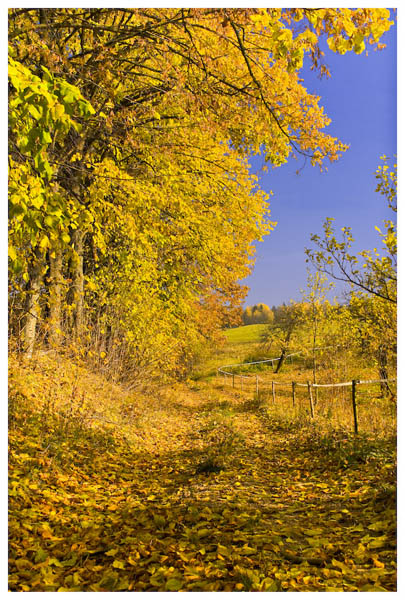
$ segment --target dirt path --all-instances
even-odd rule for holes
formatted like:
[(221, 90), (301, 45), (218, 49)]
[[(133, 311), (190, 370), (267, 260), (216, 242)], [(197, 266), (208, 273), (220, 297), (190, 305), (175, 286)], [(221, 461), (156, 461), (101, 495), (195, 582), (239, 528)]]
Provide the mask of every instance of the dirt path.
[(266, 407), (239, 393), (231, 393), (215, 383), (194, 385), (193, 390), (181, 386), (139, 408), (128, 419), (126, 410), (116, 410), (122, 417), (122, 427), (110, 428), (108, 435), (97, 429), (65, 431), (63, 454), (55, 454), (45, 435), (55, 435), (55, 426), (49, 423), (49, 431), (39, 433), (37, 417), (24, 416), (26, 441), (20, 441), (12, 466), (27, 485), (12, 498), (11, 538), (11, 589), (75, 591), (312, 591), (395, 590), (395, 499), (392, 486), (393, 468), (388, 447), (372, 444), (363, 450), (345, 438), (322, 438), (315, 429), (274, 420)]
[[(262, 589), (352, 590), (379, 587), (392, 590), (395, 583), (394, 496), (387, 482), (392, 474), (392, 465), (384, 466), (373, 460), (347, 439), (325, 440), (312, 431), (275, 422), (266, 408), (244, 394), (223, 389), (221, 385), (200, 385), (176, 406), (178, 419), (190, 428), (181, 438), (182, 449), (171, 453), (157, 453), (156, 470), (163, 474), (168, 464), (177, 467), (168, 473), (167, 486), (161, 489), (161, 500), (168, 499), (182, 517), (181, 538), (191, 542), (191, 548), (200, 553), (200, 564), (216, 564), (217, 582), (211, 582), (212, 589), (234, 589), (236, 573), (240, 572), (238, 589)], [(368, 448), (368, 454), (375, 452), (377, 448)]]

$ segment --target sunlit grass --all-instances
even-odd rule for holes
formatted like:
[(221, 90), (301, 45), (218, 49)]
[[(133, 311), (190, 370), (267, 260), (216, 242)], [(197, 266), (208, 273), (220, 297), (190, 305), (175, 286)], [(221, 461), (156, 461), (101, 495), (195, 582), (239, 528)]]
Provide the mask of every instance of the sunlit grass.
[(224, 332), (227, 338), (230, 343), (258, 343), (261, 341), (261, 337), (268, 327), (268, 325), (264, 324), (253, 324), (251, 325), (247, 325), (231, 329), (228, 329)]
[[(222, 364), (217, 366), (230, 365), (226, 370), (229, 375), (217, 374), (218, 381), (227, 388), (254, 398), (258, 394), (271, 412), (290, 421), (311, 415), (308, 388), (298, 384), (295, 389), (295, 401), (293, 406), (292, 382), (303, 384), (314, 381), (311, 357), (302, 355), (286, 359), (280, 372), (275, 373), (277, 363), (240, 366), (244, 362), (258, 359), (262, 347), (260, 343), (228, 343), (221, 351)], [(380, 384), (356, 385), (356, 397), (358, 424), (358, 431), (377, 437), (396, 435), (396, 384), (390, 383), (391, 393), (382, 398)], [(351, 385), (345, 387), (319, 388), (312, 391), (315, 415), (314, 422), (320, 431), (328, 431), (341, 428), (347, 431), (354, 431), (354, 422)], [(333, 364), (329, 364), (325, 361), (319, 364), (316, 375), (318, 384), (335, 384), (355, 380), (377, 380), (379, 376), (375, 368), (349, 358), (336, 352)]]
[[(169, 385), (152, 394), (132, 394), (69, 362), (57, 362), (56, 357), (37, 356), (36, 361), (19, 361), (10, 356), (10, 587), (12, 591), (200, 591), (240, 591), (281, 590), (324, 591), (334, 587), (342, 591), (369, 588), (395, 590), (395, 437), (387, 427), (387, 406), (378, 398), (379, 386), (364, 387), (358, 392), (360, 433), (355, 437), (352, 430), (349, 387), (329, 398), (322, 389), (316, 407), (316, 419), (311, 419), (306, 388), (297, 389), (296, 406), (292, 407), (291, 377), (310, 378), (310, 370), (302, 364), (288, 364), (279, 375), (274, 404), (271, 391), (272, 370), (249, 374), (242, 389), (233, 386), (230, 377)], [(255, 392), (256, 374), (264, 385), (258, 397)], [(348, 527), (348, 506), (356, 528)], [(291, 569), (297, 566), (299, 577), (292, 580)], [(384, 566), (375, 571), (373, 560)]]

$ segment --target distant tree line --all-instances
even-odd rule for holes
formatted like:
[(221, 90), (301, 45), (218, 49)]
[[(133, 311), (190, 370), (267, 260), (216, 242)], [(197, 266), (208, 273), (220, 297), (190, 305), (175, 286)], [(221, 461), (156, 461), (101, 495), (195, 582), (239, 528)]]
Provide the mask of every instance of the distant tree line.
[(274, 318), (274, 313), (266, 304), (260, 303), (253, 306), (247, 306), (243, 312), (242, 316), (242, 320), (244, 325), (269, 323), (273, 322)]

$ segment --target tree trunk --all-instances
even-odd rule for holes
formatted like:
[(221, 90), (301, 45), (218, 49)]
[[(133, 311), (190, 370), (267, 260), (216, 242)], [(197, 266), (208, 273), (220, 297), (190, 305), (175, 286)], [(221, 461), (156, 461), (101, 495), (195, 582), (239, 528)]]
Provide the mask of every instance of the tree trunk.
[(285, 344), (282, 350), (281, 354), (280, 359), (278, 362), (275, 372), (276, 374), (280, 371), (282, 366), (285, 359), (286, 354), (289, 348), (289, 344), (292, 334), (292, 329), (290, 329), (287, 333), (287, 335), (285, 339)]
[[(313, 384), (317, 384), (317, 368), (316, 353), (317, 331), (317, 325), (318, 325), (315, 311), (315, 307), (313, 307), (313, 345), (312, 349), (313, 359)], [(318, 388), (314, 388), (315, 390), (315, 407), (318, 402)]]
[[(377, 354), (378, 366), (380, 379), (388, 379), (388, 371), (387, 367), (388, 363), (386, 349), (379, 347)], [(392, 393), (389, 387), (388, 382), (380, 382), (381, 396), (384, 397), (389, 393)]]
[(280, 371), (282, 366), (285, 359), (286, 351), (287, 353), (287, 348), (283, 348), (281, 353), (280, 360), (279, 360), (276, 368), (275, 373), (276, 374)]
[(50, 329), (49, 340), (51, 345), (56, 347), (60, 345), (61, 341), (62, 327), (61, 323), (62, 305), (62, 286), (63, 282), (62, 269), (62, 252), (60, 248), (55, 248), (50, 254), (50, 280), (49, 299), (50, 321)]
[(38, 247), (35, 251), (35, 256), (29, 270), (29, 287), (26, 301), (25, 312), (26, 310), (25, 321), (23, 330), (24, 340), (24, 350), (28, 358), (32, 357), (36, 336), (37, 322), (40, 315), (40, 309), (39, 305), (40, 291), (42, 281), (43, 267), (43, 256)]
[(75, 253), (74, 258), (71, 263), (71, 275), (72, 279), (73, 301), (74, 305), (73, 314), (73, 323), (74, 335), (76, 338), (80, 336), (82, 332), (84, 320), (84, 284), (83, 261), (83, 250), (85, 233), (80, 230), (74, 230), (72, 236), (72, 241)]

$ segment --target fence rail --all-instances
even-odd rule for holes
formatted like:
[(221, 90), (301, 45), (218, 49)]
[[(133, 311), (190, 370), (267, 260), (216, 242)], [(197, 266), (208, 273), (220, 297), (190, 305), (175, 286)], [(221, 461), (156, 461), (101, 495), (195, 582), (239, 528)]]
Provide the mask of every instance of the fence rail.
[[(273, 365), (275, 361), (281, 360), (281, 356), (276, 358), (266, 359), (259, 361), (222, 366), (217, 369), (217, 373), (224, 376), (225, 384), (228, 377), (232, 377), (232, 386), (235, 387), (235, 382), (236, 378), (240, 378), (240, 386), (243, 391), (243, 380), (251, 380), (255, 385), (255, 392), (258, 397), (260, 390), (260, 383), (265, 385), (270, 383), (271, 387), (272, 401), (275, 405), (276, 397), (275, 386), (286, 386), (291, 387), (292, 393), (292, 406), (295, 407), (296, 401), (296, 387), (302, 387), (307, 388), (311, 418), (315, 418), (315, 406), (312, 390), (320, 388), (336, 388), (351, 387), (351, 402), (353, 417), (353, 425), (354, 433), (357, 434), (359, 429), (358, 421), (356, 392), (358, 385), (367, 385), (392, 382), (396, 381), (396, 378), (392, 378), (373, 380), (358, 380), (354, 379), (350, 381), (335, 383), (325, 383), (321, 384), (308, 381), (305, 383), (294, 381), (277, 381), (273, 380), (266, 382), (257, 375), (244, 375), (230, 371), (224, 370), (227, 369), (266, 363), (270, 363)], [(284, 359), (301, 354), (302, 351), (283, 356)], [(316, 348), (317, 350), (326, 348)], [(265, 389), (268, 392), (270, 388)]]

